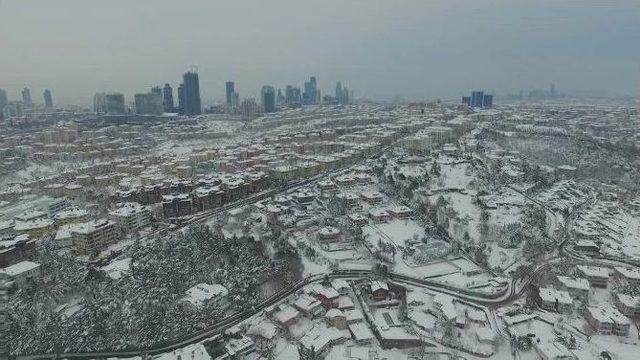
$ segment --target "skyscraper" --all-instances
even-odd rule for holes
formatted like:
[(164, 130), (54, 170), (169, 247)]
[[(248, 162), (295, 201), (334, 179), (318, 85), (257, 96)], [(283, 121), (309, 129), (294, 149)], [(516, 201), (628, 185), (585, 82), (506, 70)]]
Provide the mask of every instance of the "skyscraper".
[(185, 110), (185, 101), (184, 88), (184, 84), (180, 84), (178, 88), (178, 111), (180, 114), (184, 114)]
[(164, 110), (165, 112), (170, 113), (174, 112), (174, 108), (173, 91), (171, 86), (167, 83), (164, 85), (163, 92), (163, 102)]
[(336, 86), (335, 101), (336, 99), (337, 104), (345, 105), (349, 104), (349, 95), (348, 90), (346, 87), (342, 87), (341, 82), (338, 82)]
[(184, 115), (197, 115), (201, 114), (201, 102), (199, 84), (199, 78), (197, 73), (189, 71), (183, 75), (184, 93)]
[(483, 97), (483, 102), (482, 107), (487, 108), (491, 108), (493, 105), (493, 95), (491, 95), (485, 94)]
[(0, 89), (0, 116), (2, 116), (2, 112), (4, 108), (8, 103), (8, 99), (6, 91), (2, 89)]
[(285, 89), (285, 100), (287, 104), (292, 105), (299, 105), (302, 103), (302, 99), (301, 92), (300, 88), (294, 87), (290, 85), (287, 85)]
[(493, 95), (486, 94), (482, 91), (473, 91), (470, 97), (466, 96), (462, 96), (462, 104), (475, 108), (491, 108), (493, 105)]
[(261, 99), (262, 109), (264, 113), (270, 113), (275, 112), (276, 96), (275, 89), (271, 86), (263, 86), (261, 92)]
[(162, 88), (159, 86), (154, 86), (153, 88), (152, 86), (151, 93), (162, 95)]
[(315, 77), (311, 77), (309, 81), (304, 83), (304, 91), (302, 95), (304, 105), (309, 105), (318, 104), (320, 99), (320, 93), (317, 88), (317, 82)]
[(25, 108), (29, 108), (33, 107), (33, 105), (30, 90), (29, 88), (25, 87), (22, 91), (22, 95), (23, 103)]
[(107, 94), (103, 93), (97, 93), (94, 97), (94, 112), (101, 114), (125, 114), (125, 102), (124, 95), (120, 93), (111, 93)]
[(277, 92), (276, 104), (280, 105), (284, 104), (286, 101), (286, 100), (283, 94), (281, 89), (279, 88)]
[(226, 104), (230, 107), (234, 106), (233, 105), (233, 95), (235, 91), (235, 87), (234, 82), (231, 81), (227, 81), (225, 85), (226, 95)]
[(143, 94), (134, 94), (134, 100), (135, 104), (136, 114), (147, 115), (159, 115), (163, 113), (162, 94), (160, 87), (152, 89), (151, 93)]
[(45, 106), (45, 108), (53, 108), (53, 104), (52, 95), (51, 91), (49, 89), (45, 89), (43, 94)]
[(471, 97), (471, 107), (482, 107), (483, 105), (483, 99), (484, 95), (483, 91), (473, 91)]
[(3, 117), (5, 118), (18, 117), (22, 117), (23, 115), (23, 103), (18, 101), (11, 101), (13, 102), (8, 102), (8, 104), (4, 107), (3, 112)]

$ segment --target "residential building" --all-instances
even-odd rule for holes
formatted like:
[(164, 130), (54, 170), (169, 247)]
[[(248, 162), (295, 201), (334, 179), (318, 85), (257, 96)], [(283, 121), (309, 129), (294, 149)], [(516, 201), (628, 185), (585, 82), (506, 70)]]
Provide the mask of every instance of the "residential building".
[(628, 336), (630, 325), (630, 320), (619, 311), (609, 304), (605, 304), (597, 307), (587, 307), (586, 319), (593, 328), (599, 333), (605, 335), (609, 335)]
[(11, 280), (14, 286), (18, 288), (22, 288), (37, 281), (42, 278), (41, 268), (40, 264), (34, 262), (28, 261), (23, 261), (2, 269), (0, 269), (0, 278), (3, 274)]
[(625, 315), (632, 318), (640, 318), (640, 296), (634, 296), (623, 294), (617, 293), (615, 301), (616, 305), (619, 311)]
[(553, 288), (539, 288), (538, 294), (538, 298), (540, 307), (548, 311), (555, 311), (561, 313), (568, 313), (572, 311), (573, 305), (573, 301), (571, 295), (567, 291), (557, 290)]
[(144, 206), (134, 202), (130, 202), (119, 204), (117, 209), (109, 212), (110, 217), (114, 220), (120, 229), (125, 232), (129, 232), (144, 228), (150, 225), (152, 220), (152, 213), (148, 206)]
[(629, 284), (633, 286), (640, 286), (640, 270), (636, 268), (626, 267), (614, 267), (614, 276), (619, 279), (624, 279)]
[(574, 298), (581, 300), (582, 302), (586, 302), (588, 300), (589, 290), (590, 290), (589, 283), (585, 278), (579, 278), (563, 276), (557, 276), (557, 278), (563, 288)]
[(71, 230), (72, 240), (77, 254), (84, 255), (94, 255), (105, 249), (116, 241), (117, 237), (116, 226), (114, 222), (107, 219), (100, 219), (87, 222), (79, 225)]
[(590, 286), (597, 287), (606, 288), (609, 278), (609, 270), (606, 268), (594, 266), (581, 265), (577, 266), (578, 271), (582, 273), (586, 277), (589, 282)]

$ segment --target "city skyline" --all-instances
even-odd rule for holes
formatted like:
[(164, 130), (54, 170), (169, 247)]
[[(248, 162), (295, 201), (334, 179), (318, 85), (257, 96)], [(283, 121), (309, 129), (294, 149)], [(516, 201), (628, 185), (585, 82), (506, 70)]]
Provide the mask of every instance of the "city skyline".
[[(269, 84), (282, 89), (312, 74), (318, 75), (319, 89), (332, 91), (337, 80), (348, 80), (348, 86), (357, 90), (358, 97), (389, 100), (397, 95), (408, 99), (441, 97), (457, 99), (464, 89), (483, 87), (502, 93), (546, 87), (552, 81), (567, 92), (578, 91), (636, 95), (640, 80), (638, 62), (640, 51), (634, 44), (640, 42), (639, 5), (631, 0), (613, 3), (592, 0), (562, 2), (544, 1), (527, 4), (499, 1), (463, 1), (455, 6), (443, 1), (418, 2), (410, 0), (400, 7), (382, 2), (369, 6), (331, 2), (325, 8), (304, 12), (296, 2), (286, 1), (267, 6), (259, 3), (218, 5), (197, 1), (184, 8), (171, 2), (153, 2), (153, 21), (140, 21), (137, 13), (150, 10), (148, 2), (95, 4), (66, 0), (53, 4), (6, 0), (0, 3), (0, 31), (8, 32), (26, 23), (33, 31), (8, 38), (2, 47), (11, 55), (0, 59), (0, 84), (12, 98), (25, 86), (35, 89), (53, 88), (58, 104), (90, 104), (94, 92), (122, 91), (129, 97), (162, 81), (177, 86), (181, 72), (194, 64), (199, 66), (203, 103), (224, 102), (224, 81), (231, 79), (246, 96), (258, 97), (262, 85)], [(156, 30), (172, 23), (167, 37), (158, 37)], [(95, 27), (95, 34), (85, 34), (76, 30), (85, 25)], [(300, 13), (286, 21), (280, 21), (279, 13), (296, 13)], [(233, 36), (220, 36), (235, 22)], [(115, 29), (108, 28), (114, 19), (123, 25)], [(248, 13), (242, 10), (252, 4), (258, 11)], [(34, 35), (46, 32), (50, 41)], [(291, 29), (305, 29), (306, 37)], [(221, 54), (216, 48), (232, 49)], [(477, 34), (477, 40), (470, 42), (471, 34)], [(472, 62), (465, 54), (473, 54)], [(104, 41), (93, 41), (96, 36)], [(259, 55), (261, 62), (253, 61)]]

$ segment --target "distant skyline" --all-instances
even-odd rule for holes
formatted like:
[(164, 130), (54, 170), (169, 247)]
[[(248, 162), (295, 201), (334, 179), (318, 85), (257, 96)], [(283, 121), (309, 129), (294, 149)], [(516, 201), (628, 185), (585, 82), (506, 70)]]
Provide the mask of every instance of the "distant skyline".
[(609, 95), (638, 95), (640, 82), (640, 0), (364, 0), (328, 0), (318, 3), (295, 0), (264, 1), (150, 0), (96, 2), (83, 0), (0, 0), (0, 33), (4, 34), (0, 47), (0, 88), (5, 89), (10, 100), (19, 100), (22, 88), (29, 87), (34, 95), (51, 88), (56, 104), (90, 105), (95, 92), (121, 91), (132, 102), (134, 93), (150, 92), (151, 87), (169, 83), (176, 90), (183, 74), (192, 64), (198, 67), (203, 105), (225, 102), (225, 81), (234, 81), (239, 96), (259, 99), (262, 85), (284, 89), (289, 84), (299, 87), (311, 76), (316, 76), (322, 94), (332, 94), (338, 80), (355, 92), (356, 96), (382, 100), (399, 96), (407, 99), (456, 98), (477, 88), (504, 94), (536, 88), (546, 89), (554, 82), (559, 92), (593, 92)]

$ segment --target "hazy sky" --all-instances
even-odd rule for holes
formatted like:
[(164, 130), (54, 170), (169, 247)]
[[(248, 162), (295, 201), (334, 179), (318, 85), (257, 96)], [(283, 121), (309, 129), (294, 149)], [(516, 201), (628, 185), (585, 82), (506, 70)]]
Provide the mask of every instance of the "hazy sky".
[(640, 82), (640, 0), (630, 0), (252, 0), (0, 0), (0, 84), (14, 100), (22, 87), (29, 86), (36, 101), (42, 102), (42, 88), (52, 88), (55, 102), (89, 104), (95, 91), (121, 91), (131, 99), (131, 93), (147, 91), (153, 85), (169, 82), (176, 88), (182, 73), (191, 65), (198, 65), (204, 102), (221, 101), (224, 93), (224, 80), (234, 80), (241, 96), (257, 96), (262, 85), (269, 84), (282, 88), (287, 84), (301, 85), (308, 76), (316, 75), (323, 93), (333, 92), (337, 79), (347, 84), (359, 97), (390, 98), (398, 95), (408, 98), (452, 98), (476, 87), (503, 93), (547, 87), (554, 81), (560, 91), (602, 91), (611, 94), (637, 94)]

